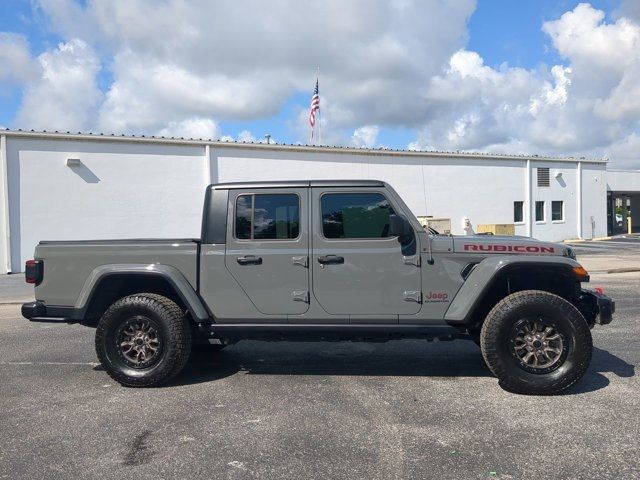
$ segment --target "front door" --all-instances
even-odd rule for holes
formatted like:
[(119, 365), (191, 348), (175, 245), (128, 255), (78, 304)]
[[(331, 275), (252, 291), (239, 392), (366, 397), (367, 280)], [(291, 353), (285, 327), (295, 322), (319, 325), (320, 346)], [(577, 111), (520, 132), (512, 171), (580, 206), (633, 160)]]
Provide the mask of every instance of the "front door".
[(259, 312), (266, 315), (289, 315), (306, 313), (309, 305), (309, 271), (308, 266), (309, 244), (309, 225), (307, 204), (308, 188), (275, 188), (252, 191), (230, 190), (228, 211), (231, 228), (228, 228), (225, 261), (226, 267)]
[(359, 316), (391, 316), (416, 314), (421, 308), (420, 248), (416, 248), (416, 234), (409, 245), (401, 243), (398, 237), (389, 237), (389, 215), (393, 213), (411, 214), (403, 212), (386, 197), (384, 189), (377, 190), (369, 188), (313, 188), (311, 193), (313, 226), (312, 272), (314, 297), (328, 314)]

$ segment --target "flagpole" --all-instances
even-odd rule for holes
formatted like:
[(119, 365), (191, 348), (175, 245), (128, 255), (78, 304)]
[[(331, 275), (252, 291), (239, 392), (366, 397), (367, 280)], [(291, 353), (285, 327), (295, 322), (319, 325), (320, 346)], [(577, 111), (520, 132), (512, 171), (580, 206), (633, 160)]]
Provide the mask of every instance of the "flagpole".
[[(314, 136), (314, 129), (315, 129), (314, 125), (310, 125), (311, 128), (310, 129), (309, 141), (308, 144), (311, 145), (312, 145), (313, 140)], [(313, 98), (312, 96), (312, 100), (313, 102)]]
[[(321, 125), (322, 117), (322, 110), (321, 103), (318, 110), (319, 121), (318, 122), (318, 142), (321, 147), (322, 144), (322, 123)], [(319, 65), (317, 68), (317, 80), (319, 86)]]

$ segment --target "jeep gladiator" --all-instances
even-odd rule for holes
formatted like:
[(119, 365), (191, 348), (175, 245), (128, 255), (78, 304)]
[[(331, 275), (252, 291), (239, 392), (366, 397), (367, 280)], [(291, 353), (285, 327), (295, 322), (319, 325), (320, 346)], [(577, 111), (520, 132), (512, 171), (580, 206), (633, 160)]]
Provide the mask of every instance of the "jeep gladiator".
[(581, 288), (590, 278), (570, 247), (523, 237), (480, 235), (463, 236), (441, 235), (422, 227), (398, 194), (385, 182), (368, 180), (340, 181), (332, 180), (214, 184), (206, 188), (201, 239), (41, 241), (35, 249), (35, 258), (26, 262), (26, 281), (35, 284), (35, 301), (22, 305), (22, 315), (31, 321), (79, 323), (96, 328), (95, 343), (98, 358), (110, 376), (125, 386), (151, 386), (163, 384), (180, 372), (194, 347), (216, 350), (242, 339), (281, 340), (353, 340), (380, 341), (402, 338), (442, 339), (469, 338), (479, 344), (487, 366), (507, 390), (529, 394), (555, 394), (576, 383), (586, 371), (592, 355), (591, 327), (610, 323), (616, 304), (601, 292)]

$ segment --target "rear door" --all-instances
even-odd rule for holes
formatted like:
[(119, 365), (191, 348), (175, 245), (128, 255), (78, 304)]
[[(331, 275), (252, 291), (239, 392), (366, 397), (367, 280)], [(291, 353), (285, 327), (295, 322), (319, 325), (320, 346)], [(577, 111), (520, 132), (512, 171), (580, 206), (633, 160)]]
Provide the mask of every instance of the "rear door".
[(397, 319), (398, 314), (416, 314), (421, 309), (421, 287), (420, 248), (416, 247), (417, 237), (415, 233), (411, 244), (403, 246), (397, 237), (389, 237), (389, 215), (393, 213), (407, 214), (391, 203), (383, 188), (312, 188), (313, 245), (312, 253), (313, 294), (326, 313), (338, 315), (349, 314), (353, 321), (368, 321), (367, 316), (388, 316), (389, 320)]
[(227, 230), (227, 240), (225, 258), (226, 267), (252, 302), (258, 311), (266, 315), (285, 315), (306, 313), (309, 303), (309, 273), (308, 264), (309, 246), (308, 187), (247, 190), (230, 190), (229, 197), (230, 226)]

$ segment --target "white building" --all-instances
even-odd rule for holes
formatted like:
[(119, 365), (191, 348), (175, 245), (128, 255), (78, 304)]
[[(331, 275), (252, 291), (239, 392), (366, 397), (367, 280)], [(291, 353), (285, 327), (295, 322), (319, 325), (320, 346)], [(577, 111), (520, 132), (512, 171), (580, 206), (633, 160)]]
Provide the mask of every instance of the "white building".
[(473, 225), (515, 223), (516, 234), (557, 241), (569, 238), (593, 238), (607, 235), (613, 216), (607, 217), (607, 183), (621, 183), (626, 196), (640, 192), (640, 173), (607, 172), (605, 160), (458, 153), (422, 152), (236, 143), (194, 140), (121, 137), (96, 135), (6, 131), (0, 133), (0, 273), (20, 271), (39, 240), (153, 237), (199, 237), (203, 195), (206, 184), (218, 182), (261, 180), (367, 178), (387, 181), (399, 192), (416, 215), (451, 218), (453, 234), (463, 234), (464, 219), (468, 218)]

